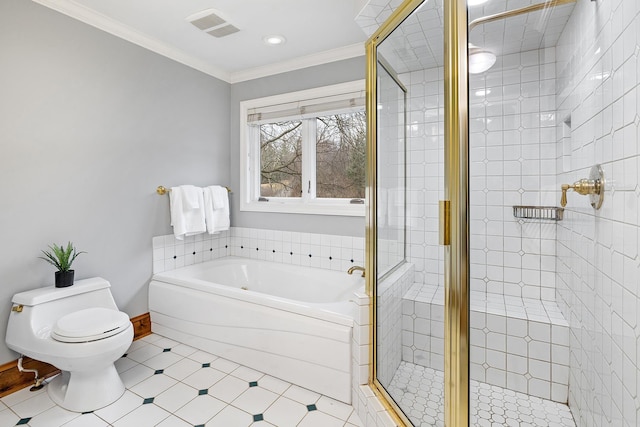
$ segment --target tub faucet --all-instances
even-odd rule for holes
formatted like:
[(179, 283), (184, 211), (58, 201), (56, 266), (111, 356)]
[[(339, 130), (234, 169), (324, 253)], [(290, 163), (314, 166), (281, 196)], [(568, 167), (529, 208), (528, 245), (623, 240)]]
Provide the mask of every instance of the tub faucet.
[(353, 274), (354, 271), (359, 270), (357, 271), (362, 271), (362, 273), (361, 277), (365, 277), (365, 268), (360, 266), (352, 266), (352, 267), (348, 269), (347, 273), (350, 275)]

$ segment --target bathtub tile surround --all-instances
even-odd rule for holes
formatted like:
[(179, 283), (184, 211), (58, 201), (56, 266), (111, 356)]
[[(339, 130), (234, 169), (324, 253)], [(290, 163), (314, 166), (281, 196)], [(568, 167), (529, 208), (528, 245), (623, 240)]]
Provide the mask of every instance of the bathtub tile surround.
[(354, 400), (353, 392), (357, 390), (359, 386), (368, 384), (369, 372), (370, 321), (370, 315), (369, 311), (370, 299), (366, 294), (362, 293), (357, 295), (353, 300), (356, 306), (352, 338), (351, 356), (352, 358), (352, 403)]
[(153, 273), (159, 273), (190, 265), (196, 264), (219, 258), (228, 255), (229, 236), (230, 232), (226, 231), (215, 235), (201, 234), (185, 237), (184, 240), (177, 240), (173, 234), (153, 237), (152, 241), (153, 255)]
[(230, 231), (212, 235), (199, 235), (186, 237), (182, 242), (171, 235), (153, 237), (153, 272), (158, 273), (231, 255), (296, 265), (308, 266), (344, 272), (354, 265), (364, 266), (364, 238), (343, 236), (236, 227), (231, 227)]
[[(56, 406), (47, 395), (46, 388), (35, 392), (29, 392), (27, 388), (0, 399), (0, 424), (4, 426), (18, 425), (57, 427), (113, 426), (117, 427), (164, 426), (193, 426), (197, 425), (230, 426), (270, 425), (275, 426), (324, 426), (359, 427), (363, 425), (353, 407), (229, 361), (154, 334), (133, 343), (127, 355), (115, 363), (128, 389), (120, 399), (107, 407), (85, 414), (70, 412)], [(174, 354), (174, 358), (158, 359), (165, 354)], [(138, 360), (131, 360), (135, 353)]]
[(354, 265), (364, 266), (364, 238), (344, 236), (259, 229), (234, 227), (231, 231), (230, 242), (231, 255), (246, 257), (250, 258), (339, 271), (345, 271)]

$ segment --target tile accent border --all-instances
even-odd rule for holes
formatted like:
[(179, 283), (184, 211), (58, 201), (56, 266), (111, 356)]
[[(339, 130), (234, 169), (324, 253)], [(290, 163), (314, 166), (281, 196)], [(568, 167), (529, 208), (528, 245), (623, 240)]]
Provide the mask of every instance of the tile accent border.
[[(33, 373), (21, 373), (17, 368), (17, 360), (0, 365), (0, 397), (6, 396), (33, 384), (34, 378)], [(149, 312), (130, 318), (134, 328), (134, 341), (151, 334), (151, 323)], [(57, 368), (44, 362), (43, 362), (26, 357), (22, 360), (24, 369), (37, 369), (40, 376), (47, 378), (57, 375), (61, 371)]]
[(173, 235), (157, 236), (152, 238), (153, 256), (153, 273), (159, 273), (227, 256), (237, 256), (274, 262), (334, 270), (345, 271), (353, 265), (364, 265), (364, 257), (365, 241), (363, 237), (332, 235), (237, 227), (233, 227), (228, 231), (215, 235), (201, 234), (187, 237), (183, 240), (176, 240)]

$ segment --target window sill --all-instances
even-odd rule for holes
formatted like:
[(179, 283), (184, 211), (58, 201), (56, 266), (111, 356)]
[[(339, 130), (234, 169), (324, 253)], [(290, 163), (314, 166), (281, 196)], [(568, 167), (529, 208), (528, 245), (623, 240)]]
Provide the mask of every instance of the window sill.
[(301, 214), (322, 215), (345, 216), (357, 216), (364, 217), (366, 210), (364, 204), (342, 204), (315, 202), (302, 203), (294, 201), (283, 201), (271, 199), (267, 202), (262, 202), (254, 201), (241, 203), (240, 211), (266, 212), (279, 213)]

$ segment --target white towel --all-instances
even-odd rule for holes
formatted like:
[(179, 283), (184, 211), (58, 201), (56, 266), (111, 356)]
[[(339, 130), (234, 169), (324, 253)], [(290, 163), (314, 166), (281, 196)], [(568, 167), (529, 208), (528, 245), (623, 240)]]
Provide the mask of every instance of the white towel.
[(204, 188), (204, 209), (205, 213), (207, 230), (209, 234), (213, 234), (228, 230), (230, 226), (229, 201), (228, 191), (225, 187), (219, 186), (210, 186)]
[(190, 185), (183, 185), (185, 186), (171, 187), (170, 200), (171, 224), (174, 230), (174, 234), (177, 239), (183, 240), (185, 236), (189, 236), (202, 233), (206, 231), (204, 202), (203, 189)]
[(181, 186), (182, 190), (183, 209), (187, 210), (191, 210), (200, 208), (201, 204), (201, 200), (203, 200), (203, 192), (202, 188), (197, 187), (190, 185)]

